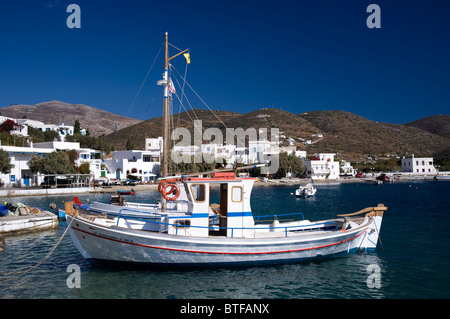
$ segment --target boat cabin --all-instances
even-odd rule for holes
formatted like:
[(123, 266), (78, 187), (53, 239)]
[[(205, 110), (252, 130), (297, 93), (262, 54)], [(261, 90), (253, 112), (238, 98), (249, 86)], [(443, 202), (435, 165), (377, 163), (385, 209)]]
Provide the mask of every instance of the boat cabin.
[[(166, 231), (170, 234), (177, 235), (185, 235), (205, 237), (214, 235), (238, 238), (253, 234), (254, 221), (251, 210), (250, 203), (250, 197), (255, 178), (236, 178), (234, 172), (229, 173), (214, 173), (211, 178), (191, 177), (182, 177), (181, 181), (184, 187), (187, 199), (187, 212), (178, 214), (167, 214), (161, 227), (167, 227)], [(220, 203), (217, 205), (211, 205), (210, 200), (210, 193), (211, 187), (220, 187)], [(214, 212), (218, 214), (214, 216)]]

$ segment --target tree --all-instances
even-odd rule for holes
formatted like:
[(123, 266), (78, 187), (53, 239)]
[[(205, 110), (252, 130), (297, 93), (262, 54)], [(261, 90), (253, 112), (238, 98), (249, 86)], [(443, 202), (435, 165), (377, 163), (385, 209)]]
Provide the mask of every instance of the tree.
[(76, 121), (75, 119), (74, 128), (74, 135), (81, 135), (81, 125), (78, 119)]
[(80, 174), (90, 174), (90, 166), (89, 162), (83, 162), (79, 167), (78, 169)]
[(28, 127), (28, 134), (32, 139), (34, 143), (43, 142), (53, 141), (55, 140), (60, 141), (60, 138), (59, 133), (53, 130), (45, 131), (44, 132), (39, 129), (29, 126)]
[(288, 154), (285, 152), (283, 152), (279, 154), (279, 166), (277, 171), (274, 175), (275, 178), (281, 178), (286, 177), (287, 173), (291, 173), (295, 175), (300, 175), (304, 174), (306, 168), (302, 160), (298, 157), (293, 154)]
[(1, 149), (0, 152), (0, 172), (4, 174), (8, 174), (14, 166), (11, 162), (9, 154), (7, 151)]
[(36, 173), (39, 172), (45, 174), (71, 174), (76, 173), (76, 169), (74, 163), (69, 156), (69, 152), (65, 151), (54, 151), (45, 157), (41, 158), (36, 156), (33, 156), (28, 163), (28, 165), (31, 171)]
[(86, 136), (79, 134), (80, 135), (66, 136), (66, 141), (71, 142), (79, 142), (81, 147), (84, 148), (89, 148), (99, 150), (103, 153), (107, 153), (111, 152), (114, 148), (113, 148), (112, 144), (106, 142), (104, 138), (104, 136), (97, 137), (91, 136), (86, 135)]
[(14, 130), (17, 125), (15, 122), (9, 119), (8, 119), (1, 124), (0, 125), (0, 132), (11, 132), (9, 131)]
[(129, 150), (133, 150), (134, 146), (135, 145), (131, 142), (130, 137), (127, 141), (126, 145), (126, 149)]

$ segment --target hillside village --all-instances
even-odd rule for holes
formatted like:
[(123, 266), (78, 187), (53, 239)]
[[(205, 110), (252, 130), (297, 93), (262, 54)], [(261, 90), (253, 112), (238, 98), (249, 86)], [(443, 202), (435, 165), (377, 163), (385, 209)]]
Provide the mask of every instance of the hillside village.
[[(0, 182), (3, 187), (24, 187), (46, 185), (57, 176), (61, 176), (62, 172), (45, 173), (36, 170), (33, 162), (37, 158), (42, 159), (57, 151), (75, 151), (74, 165), (79, 168), (84, 166), (83, 170), (77, 169), (78, 177), (77, 182), (83, 181), (87, 184), (97, 181), (117, 182), (131, 179), (136, 182), (147, 183), (154, 183), (160, 175), (160, 166), (163, 137), (145, 138), (143, 149), (118, 150), (106, 155), (99, 150), (81, 147), (79, 142), (66, 141), (67, 137), (75, 134), (86, 135), (87, 130), (80, 127), (64, 124), (45, 124), (37, 120), (25, 119), (17, 119), (1, 116), (0, 125), (7, 123), (14, 123), (8, 133), (12, 136), (19, 136), (26, 139), (28, 145), (0, 145), (0, 149), (9, 155), (11, 167), (9, 172), (0, 173)], [(199, 145), (182, 146), (176, 145), (171, 151), (187, 158), (213, 158), (215, 163), (220, 163), (222, 167), (231, 168), (238, 163), (246, 165), (253, 164), (263, 164), (270, 165), (273, 157), (285, 153), (300, 159), (304, 166), (300, 174), (287, 170), (282, 178), (299, 176), (319, 180), (327, 179), (332, 180), (354, 177), (358, 174), (358, 170), (353, 167), (350, 162), (338, 157), (335, 152), (309, 152), (307, 148), (303, 149), (298, 144), (308, 147), (326, 138), (323, 133), (317, 133), (312, 130), (302, 133), (303, 138), (289, 136), (284, 132), (279, 132), (278, 142), (269, 141), (265, 139), (257, 140), (250, 140), (245, 146), (225, 143), (207, 143)], [(401, 159), (403, 174), (409, 174), (434, 176), (438, 172), (431, 157), (416, 158), (412, 157)], [(28, 133), (31, 127), (42, 132), (56, 132), (57, 136), (53, 141), (39, 142), (33, 142)], [(253, 115), (259, 120), (272, 117), (263, 110)], [(372, 166), (369, 173), (376, 173)], [(373, 159), (369, 157), (369, 163), (373, 163)]]

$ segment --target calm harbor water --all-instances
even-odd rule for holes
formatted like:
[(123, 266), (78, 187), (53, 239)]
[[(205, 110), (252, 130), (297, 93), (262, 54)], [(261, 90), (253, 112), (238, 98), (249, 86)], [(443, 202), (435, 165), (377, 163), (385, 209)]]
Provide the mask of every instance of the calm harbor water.
[[(67, 226), (65, 221), (61, 221), (58, 229), (12, 236), (5, 238), (4, 251), (0, 253), (0, 298), (13, 299), (57, 298), (63, 299), (126, 298), (148, 298), (171, 299), (191, 298), (250, 299), (259, 298), (276, 299), (301, 298), (316, 299), (327, 298), (338, 299), (345, 298), (357, 299), (450, 298), (450, 249), (450, 182), (436, 181), (402, 182), (379, 186), (371, 185), (366, 182), (329, 185), (318, 185), (317, 197), (309, 199), (298, 199), (293, 194), (297, 186), (293, 185), (255, 187), (252, 196), (252, 208), (255, 215), (302, 212), (306, 219), (315, 220), (334, 217), (340, 213), (349, 213), (382, 203), (389, 207), (381, 228), (381, 244), (375, 253), (354, 255), (305, 263), (259, 267), (182, 270), (152, 270), (96, 267), (85, 261), (78, 252), (67, 234), (47, 260), (36, 268), (23, 274), (10, 275), (35, 265), (48, 253), (61, 237)], [(40, 197), (2, 198), (1, 201), (20, 202), (45, 209), (52, 202), (62, 209), (65, 201), (71, 200), (74, 196), (50, 196)], [(67, 280), (71, 273), (67, 271), (68, 265), (79, 265), (81, 272), (81, 288), (68, 288)], [(156, 191), (137, 192), (129, 201), (140, 201), (155, 202), (159, 197)], [(78, 196), (83, 200), (108, 202), (110, 194), (91, 194)]]

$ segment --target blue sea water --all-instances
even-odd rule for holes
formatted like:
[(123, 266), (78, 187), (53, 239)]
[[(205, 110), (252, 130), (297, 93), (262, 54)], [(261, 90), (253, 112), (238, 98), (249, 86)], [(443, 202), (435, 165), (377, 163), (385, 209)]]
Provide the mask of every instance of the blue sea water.
[[(58, 229), (5, 237), (4, 251), (0, 253), (0, 299), (33, 299), (37, 298), (80, 299), (110, 298), (191, 299), (256, 299), (403, 299), (410, 298), (425, 299), (450, 297), (450, 231), (450, 182), (440, 181), (423, 181), (419, 182), (402, 182), (377, 186), (363, 182), (328, 185), (317, 184), (318, 191), (315, 198), (301, 199), (294, 196), (296, 185), (254, 186), (251, 205), (255, 215), (302, 212), (307, 220), (316, 220), (334, 217), (338, 214), (355, 212), (363, 208), (381, 203), (388, 207), (381, 228), (381, 240), (376, 252), (295, 264), (258, 267), (182, 270), (131, 269), (93, 266), (83, 259), (67, 234), (48, 259), (34, 269), (21, 274), (11, 274), (31, 268), (44, 258), (61, 237), (66, 228), (66, 221), (61, 221)], [(74, 196), (50, 196), (40, 197), (2, 198), (1, 201), (20, 202), (45, 209), (52, 202), (62, 209), (66, 200), (71, 200)], [(78, 265), (81, 271), (80, 288), (69, 288), (67, 282), (72, 272), (68, 272), (68, 265)], [(160, 198), (156, 191), (139, 192), (128, 200), (154, 202)], [(109, 202), (109, 194), (88, 194), (79, 196), (81, 200)], [(213, 197), (218, 201), (218, 190), (212, 189)]]

